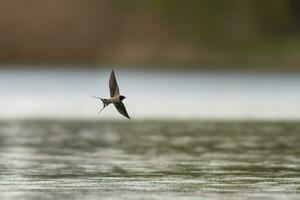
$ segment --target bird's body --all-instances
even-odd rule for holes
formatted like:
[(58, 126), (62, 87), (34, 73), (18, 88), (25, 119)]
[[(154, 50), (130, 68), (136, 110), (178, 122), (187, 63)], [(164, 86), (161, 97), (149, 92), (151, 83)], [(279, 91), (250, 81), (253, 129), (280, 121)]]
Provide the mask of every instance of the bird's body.
[(110, 77), (109, 83), (110, 93), (111, 98), (107, 99), (93, 96), (92, 97), (99, 99), (103, 102), (103, 108), (98, 112), (100, 113), (104, 108), (110, 104), (114, 104), (114, 105), (120, 114), (121, 114), (127, 118), (130, 119), (130, 118), (126, 110), (125, 106), (122, 101), (126, 98), (125, 96), (121, 95), (120, 94), (118, 85), (116, 79), (114, 71), (112, 70)]
[(118, 103), (122, 102), (121, 97), (120, 95), (115, 95), (117, 96), (111, 97), (110, 99), (106, 99), (111, 103)]

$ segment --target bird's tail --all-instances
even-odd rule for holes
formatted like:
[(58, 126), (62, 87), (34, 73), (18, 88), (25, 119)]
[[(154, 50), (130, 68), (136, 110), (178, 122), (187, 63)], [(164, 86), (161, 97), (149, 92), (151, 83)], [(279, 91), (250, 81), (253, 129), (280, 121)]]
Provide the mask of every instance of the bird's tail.
[(105, 106), (109, 105), (109, 100), (104, 98), (100, 98), (103, 104), (103, 107), (107, 107)]
[(109, 105), (109, 103), (110, 103), (108, 99), (103, 98), (91, 95), (90, 96), (94, 98), (99, 99), (102, 101), (103, 105), (102, 109), (97, 113), (101, 114), (100, 113), (105, 107)]

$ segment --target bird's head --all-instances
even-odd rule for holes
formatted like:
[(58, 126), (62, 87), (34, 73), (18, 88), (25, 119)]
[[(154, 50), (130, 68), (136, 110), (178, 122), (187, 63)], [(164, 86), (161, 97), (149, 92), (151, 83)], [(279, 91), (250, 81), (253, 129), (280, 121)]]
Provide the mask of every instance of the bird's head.
[(120, 96), (119, 98), (121, 102), (123, 100), (127, 97), (121, 95)]

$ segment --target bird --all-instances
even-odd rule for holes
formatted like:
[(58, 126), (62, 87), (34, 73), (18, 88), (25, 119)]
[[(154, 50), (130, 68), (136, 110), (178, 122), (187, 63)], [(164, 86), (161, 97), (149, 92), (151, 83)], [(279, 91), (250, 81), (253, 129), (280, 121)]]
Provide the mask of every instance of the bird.
[(120, 91), (118, 86), (114, 70), (112, 70), (110, 76), (109, 83), (110, 95), (111, 97), (107, 99), (91, 95), (91, 97), (98, 99), (99, 99), (102, 101), (103, 105), (102, 109), (98, 112), (100, 114), (102, 110), (111, 104), (115, 104), (114, 105), (119, 113), (129, 119), (131, 119), (127, 112), (126, 108), (123, 102), (122, 102), (126, 97), (122, 95), (120, 95)]

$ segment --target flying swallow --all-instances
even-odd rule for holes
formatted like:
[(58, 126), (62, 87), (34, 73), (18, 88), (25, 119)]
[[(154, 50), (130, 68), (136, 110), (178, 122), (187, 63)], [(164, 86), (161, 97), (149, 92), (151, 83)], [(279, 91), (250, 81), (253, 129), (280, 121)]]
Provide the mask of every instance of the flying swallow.
[(126, 110), (125, 106), (122, 101), (126, 98), (125, 96), (121, 95), (120, 94), (119, 88), (117, 82), (114, 71), (112, 70), (110, 77), (109, 83), (110, 93), (111, 98), (107, 99), (94, 96), (91, 95), (91, 97), (96, 98), (101, 100), (103, 104), (103, 108), (97, 113), (99, 113), (106, 107), (110, 104), (113, 103), (116, 108), (120, 114), (121, 114), (127, 118), (130, 119), (130, 118)]

